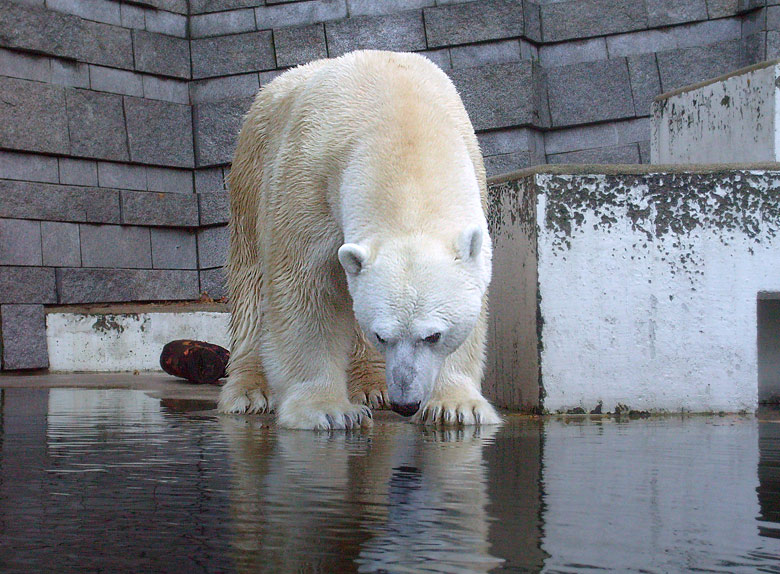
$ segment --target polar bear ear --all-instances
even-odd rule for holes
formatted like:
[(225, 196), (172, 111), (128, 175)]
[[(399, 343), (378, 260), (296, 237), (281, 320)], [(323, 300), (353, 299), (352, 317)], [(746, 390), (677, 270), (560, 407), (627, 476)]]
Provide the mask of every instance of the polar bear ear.
[(368, 259), (368, 251), (363, 247), (357, 244), (351, 243), (346, 243), (341, 246), (338, 251), (338, 258), (345, 271), (350, 275), (354, 276), (360, 273), (365, 266)]
[(458, 259), (464, 260), (474, 260), (481, 252), (483, 237), (483, 231), (480, 225), (471, 225), (462, 231), (459, 236), (456, 243), (456, 247)]

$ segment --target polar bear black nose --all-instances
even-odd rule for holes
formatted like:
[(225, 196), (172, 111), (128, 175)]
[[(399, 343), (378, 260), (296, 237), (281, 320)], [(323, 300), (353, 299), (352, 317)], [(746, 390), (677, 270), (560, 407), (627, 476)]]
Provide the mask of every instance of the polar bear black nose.
[(401, 404), (395, 403), (391, 403), (392, 410), (404, 416), (408, 417), (414, 415), (418, 411), (420, 406), (420, 401), (415, 403)]

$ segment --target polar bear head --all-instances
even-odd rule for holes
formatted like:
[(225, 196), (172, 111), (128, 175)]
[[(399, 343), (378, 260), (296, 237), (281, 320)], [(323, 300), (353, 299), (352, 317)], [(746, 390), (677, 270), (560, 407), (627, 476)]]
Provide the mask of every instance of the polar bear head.
[(491, 273), (491, 247), (485, 221), (467, 226), (448, 239), (423, 235), (416, 235), (374, 242), (367, 244), (346, 243), (338, 250), (338, 258), (346, 273), (356, 319), (366, 336), (385, 358), (386, 376), (389, 398), (393, 409), (408, 416), (415, 413), (430, 397), (434, 384), (447, 357), (462, 346), (478, 322)]

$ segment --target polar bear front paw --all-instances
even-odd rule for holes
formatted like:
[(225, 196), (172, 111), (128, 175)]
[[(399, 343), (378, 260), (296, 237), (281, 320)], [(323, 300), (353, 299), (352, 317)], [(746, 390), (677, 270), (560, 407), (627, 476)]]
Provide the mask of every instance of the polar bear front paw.
[(501, 424), (502, 420), (491, 404), (483, 397), (458, 400), (431, 400), (413, 416), (412, 422), (425, 425), (461, 426), (478, 425), (492, 425)]
[(244, 389), (237, 386), (226, 386), (221, 389), (218, 407), (218, 411), (222, 413), (247, 414), (255, 414), (268, 412), (272, 409), (270, 399), (260, 388), (248, 389)]
[(389, 408), (389, 398), (385, 389), (372, 389), (367, 392), (359, 392), (349, 398), (354, 403), (365, 405), (373, 409), (380, 409)]
[(308, 407), (304, 404), (296, 405), (281, 405), (278, 414), (278, 421), (280, 426), (291, 429), (316, 430), (335, 430), (368, 428), (373, 425), (371, 410), (367, 405), (360, 405), (348, 403), (341, 405), (328, 405), (322, 408)]

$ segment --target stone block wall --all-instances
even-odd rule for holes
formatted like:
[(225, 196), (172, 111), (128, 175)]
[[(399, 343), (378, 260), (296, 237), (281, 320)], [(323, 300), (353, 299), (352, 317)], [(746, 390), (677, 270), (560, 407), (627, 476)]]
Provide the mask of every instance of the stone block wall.
[(241, 119), (257, 90), (287, 67), (361, 48), (420, 51), (447, 71), (460, 91), (477, 130), (490, 175), (544, 163), (637, 163), (649, 161), (650, 101), (660, 93), (780, 55), (780, 0), (8, 0), (0, 3), (0, 343), (3, 369), (47, 367), (44, 305), (188, 299), (224, 296), (222, 269), (226, 245), (227, 197), (224, 183)]

